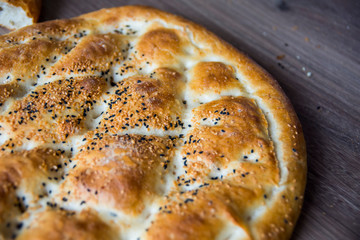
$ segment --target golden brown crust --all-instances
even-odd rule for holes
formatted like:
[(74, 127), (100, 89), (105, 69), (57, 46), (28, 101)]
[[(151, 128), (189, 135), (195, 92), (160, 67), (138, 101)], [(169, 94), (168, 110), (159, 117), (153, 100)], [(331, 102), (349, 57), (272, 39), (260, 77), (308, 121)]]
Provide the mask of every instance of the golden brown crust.
[(164, 167), (172, 156), (170, 149), (173, 141), (167, 138), (162, 138), (154, 136), (143, 137), (136, 135), (129, 135), (112, 137), (106, 134), (102, 137), (88, 140), (83, 147), (81, 153), (75, 158), (77, 165), (76, 169), (72, 171), (62, 187), (65, 197), (69, 190), (73, 192), (70, 197), (80, 202), (84, 201), (88, 204), (95, 204), (102, 203), (129, 214), (139, 214), (144, 208), (145, 202), (154, 198), (154, 195), (159, 195), (156, 190), (156, 183), (164, 177), (166, 170)]
[[(43, 59), (47, 58), (51, 54), (60, 54), (66, 46), (66, 42), (59, 43), (61, 42), (54, 41), (47, 39), (37, 39), (35, 38), (24, 44), (20, 49), (17, 45), (13, 45), (6, 48), (1, 48), (0, 61), (1, 65), (0, 70), (0, 74), (4, 75), (9, 76), (8, 81), (24, 81), (28, 78), (34, 77), (35, 75), (39, 74), (46, 63), (42, 64)], [(9, 75), (15, 72), (18, 77), (15, 79)], [(35, 64), (35, 68), (33, 67)]]
[[(55, 146), (65, 148), (70, 157), (63, 161), (66, 174), (62, 182), (56, 184), (58, 191), (48, 198), (65, 208), (90, 207), (101, 213), (100, 219), (107, 224), (114, 221), (121, 230), (117, 234), (125, 239), (128, 235), (150, 239), (210, 239), (232, 237), (238, 239), (289, 239), (301, 208), (306, 179), (306, 150), (300, 124), (290, 103), (274, 79), (250, 59), (200, 26), (176, 16), (149, 7), (127, 6), (86, 14), (74, 19), (48, 22), (25, 28), (1, 37), (0, 59), (26, 52), (34, 40), (40, 57), (34, 57), (32, 63), (16, 64), (15, 60), (6, 63), (2, 75), (10, 73), (12, 78), (3, 84), (4, 93), (0, 98), (6, 108), (1, 117), (1, 130), (7, 137), (2, 146), (7, 154), (29, 145), (32, 141), (51, 146), (55, 139)], [(97, 231), (82, 235), (75, 235), (98, 238)], [(45, 61), (49, 51), (59, 58)], [(28, 95), (20, 96), (34, 83), (39, 85), (32, 88)], [(35, 80), (38, 64), (44, 73)], [(116, 219), (105, 217), (108, 209)], [(19, 75), (30, 77), (17, 81)], [(36, 127), (41, 126), (41, 131), (30, 130)], [(59, 217), (59, 223), (69, 221)]]
[[(229, 163), (236, 161), (244, 161), (245, 164), (250, 163), (266, 164), (266, 171), (260, 167), (257, 176), (265, 178), (259, 182), (264, 182), (276, 179), (271, 184), (277, 184), (278, 180), (278, 171), (272, 146), (268, 138), (266, 130), (267, 125), (264, 117), (259, 111), (256, 105), (249, 99), (242, 97), (225, 97), (220, 99), (204, 104), (199, 107), (194, 109), (194, 118), (193, 122), (196, 122), (194, 128), (187, 134), (182, 151), (188, 161), (188, 174), (201, 175), (203, 170), (207, 171), (211, 171), (210, 165), (214, 164), (216, 168), (223, 167), (227, 168)], [(274, 177), (269, 177), (266, 173), (271, 173)], [(211, 120), (214, 124), (205, 124)], [(268, 171), (269, 167), (273, 170)], [(201, 121), (197, 122), (199, 118)]]
[(192, 70), (193, 74), (192, 76), (192, 80), (190, 83), (190, 88), (194, 91), (198, 93), (213, 92), (217, 93), (221, 93), (221, 91), (233, 88), (241, 88), (241, 85), (234, 75), (234, 70), (229, 67), (223, 63), (219, 62), (199, 62)]
[[(55, 151), (51, 149), (41, 149), (37, 148), (30, 151), (24, 151), (6, 154), (2, 154), (0, 158), (0, 230), (6, 237), (10, 237), (10, 232), (6, 231), (9, 224), (28, 209), (29, 204), (33, 203), (46, 194), (46, 190), (40, 183), (47, 180), (48, 177), (52, 177), (59, 178), (63, 172), (59, 168), (61, 155), (60, 151)], [(16, 191), (19, 189), (31, 189), (29, 200), (24, 197), (19, 197)]]
[[(87, 21), (80, 19), (60, 19), (62, 20), (57, 20), (39, 23), (34, 25), (28, 26), (9, 33), (5, 35), (0, 36), (1, 43), (0, 44), (1, 47), (7, 47), (19, 44), (22, 41), (26, 39), (32, 39), (43, 38), (47, 39), (52, 40), (58, 39), (62, 37), (69, 37), (67, 39), (78, 40), (81, 35), (80, 29), (92, 30), (94, 26), (93, 25), (93, 21)], [(78, 34), (75, 36), (76, 32)]]
[(138, 53), (140, 56), (144, 55), (144, 59), (147, 61), (154, 61), (161, 65), (172, 63), (176, 59), (175, 57), (181, 53), (181, 44), (180, 39), (175, 30), (171, 30), (164, 28), (158, 28), (144, 34), (140, 39), (137, 45)]
[[(105, 71), (110, 67), (110, 63), (121, 57), (122, 38), (116, 34), (111, 34), (94, 34), (89, 36), (85, 36), (79, 44), (75, 49), (65, 56), (50, 69), (50, 71), (58, 75), (60, 73), (64, 74), (68, 74), (72, 72), (84, 72)], [(99, 67), (94, 68), (95, 64)]]
[[(179, 93), (183, 87), (183, 83), (180, 78), (180, 74), (170, 69), (155, 69), (151, 76), (134, 76), (125, 79), (121, 82), (116, 84), (107, 102), (109, 109), (105, 114), (103, 119), (100, 123), (98, 127), (100, 131), (108, 130), (112, 133), (143, 126), (146, 128), (154, 128), (168, 130), (182, 128), (178, 123), (181, 117), (182, 107), (179, 97)], [(114, 115), (119, 117), (114, 119)]]
[(8, 110), (0, 119), (12, 133), (13, 137), (5, 143), (10, 145), (14, 144), (15, 146), (6, 148), (11, 150), (18, 145), (23, 144), (24, 138), (42, 142), (58, 142), (66, 140), (69, 136), (78, 134), (87, 127), (84, 122), (87, 113), (92, 109), (94, 101), (98, 100), (106, 85), (105, 79), (97, 77), (81, 77), (76, 79), (72, 78), (54, 81), (46, 85), (37, 87), (26, 96), (19, 100), (14, 101), (12, 105)]
[(116, 239), (116, 231), (112, 227), (105, 223), (94, 213), (88, 210), (84, 210), (78, 214), (74, 212), (58, 211), (53, 211), (49, 210), (39, 214), (33, 224), (20, 235), (17, 239), (34, 239), (39, 240), (52, 239), (56, 240), (71, 239), (87, 240), (106, 239)]

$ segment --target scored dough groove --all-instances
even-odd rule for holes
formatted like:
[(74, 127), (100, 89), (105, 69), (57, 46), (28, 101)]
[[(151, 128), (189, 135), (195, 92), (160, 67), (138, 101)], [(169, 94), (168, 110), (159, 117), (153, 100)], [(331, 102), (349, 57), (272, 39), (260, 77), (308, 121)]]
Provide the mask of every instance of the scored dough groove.
[(306, 164), (305, 146), (300, 125), (290, 103), (274, 80), (248, 58), (201, 27), (173, 15), (148, 7), (128, 6), (90, 13), (73, 19), (52, 21), (30, 26), (0, 37), (0, 91), (0, 237), (22, 239), (62, 239), (72, 237), (79, 239), (228, 239), (289, 239), (300, 211), (305, 184)]

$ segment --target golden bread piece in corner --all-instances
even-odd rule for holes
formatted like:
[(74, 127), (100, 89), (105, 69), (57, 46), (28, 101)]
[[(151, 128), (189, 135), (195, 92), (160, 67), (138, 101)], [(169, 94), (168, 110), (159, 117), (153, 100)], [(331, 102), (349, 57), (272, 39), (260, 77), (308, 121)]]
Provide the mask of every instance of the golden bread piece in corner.
[(41, 0), (0, 0), (0, 25), (7, 28), (11, 30), (18, 29), (36, 23), (40, 14), (41, 6)]

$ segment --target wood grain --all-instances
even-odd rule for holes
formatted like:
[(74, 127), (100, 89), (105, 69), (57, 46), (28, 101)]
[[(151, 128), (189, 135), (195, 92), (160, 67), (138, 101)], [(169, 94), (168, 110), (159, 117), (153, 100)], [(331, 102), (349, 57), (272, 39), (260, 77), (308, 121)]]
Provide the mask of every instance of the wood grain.
[[(277, 79), (292, 102), (302, 123), (307, 143), (308, 155), (308, 181), (303, 210), (293, 235), (293, 239), (360, 239), (360, 75), (360, 0), (290, 0), (286, 1), (274, 0), (229, 0), (225, 1), (213, 0), (179, 0), (175, 1), (161, 0), (122, 0), (64, 0), (60, 1), (44, 0), (40, 21), (71, 17), (101, 8), (132, 4), (150, 5), (185, 17), (204, 26), (249, 55), (268, 71)], [(0, 29), (0, 33), (6, 33), (5, 29)]]

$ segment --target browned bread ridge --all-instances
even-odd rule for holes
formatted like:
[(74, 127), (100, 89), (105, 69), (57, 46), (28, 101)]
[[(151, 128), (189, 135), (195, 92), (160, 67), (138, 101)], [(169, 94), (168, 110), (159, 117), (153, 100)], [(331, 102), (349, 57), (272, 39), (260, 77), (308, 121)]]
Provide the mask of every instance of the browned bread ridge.
[(72, 19), (51, 21), (29, 26), (0, 37), (0, 233), (3, 238), (28, 239), (276, 239), (289, 239), (301, 209), (306, 179), (306, 152), (302, 129), (293, 108), (276, 81), (266, 72), (246, 56), (202, 27), (184, 19), (153, 8), (137, 6), (125, 6), (86, 14)]
[(41, 0), (0, 0), (0, 25), (7, 28), (12, 30), (20, 28), (36, 23), (40, 14), (41, 6)]

